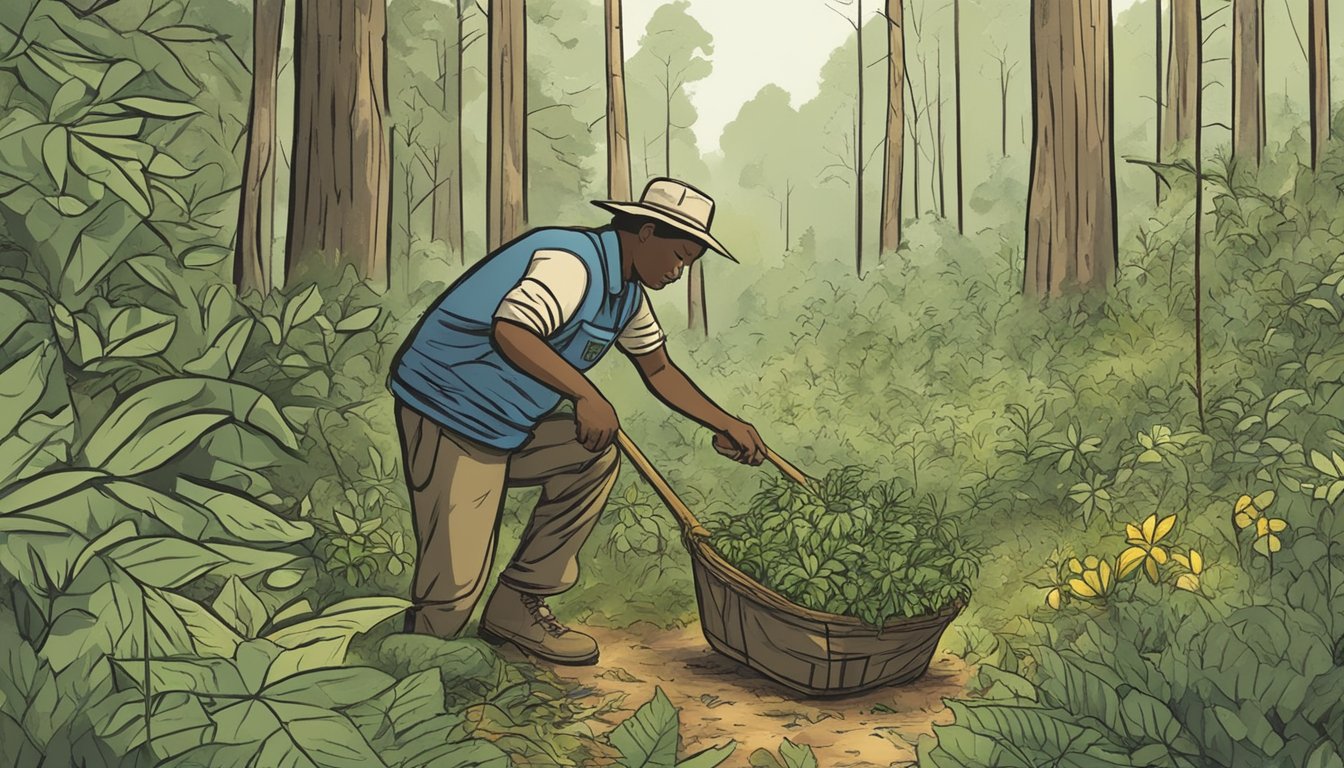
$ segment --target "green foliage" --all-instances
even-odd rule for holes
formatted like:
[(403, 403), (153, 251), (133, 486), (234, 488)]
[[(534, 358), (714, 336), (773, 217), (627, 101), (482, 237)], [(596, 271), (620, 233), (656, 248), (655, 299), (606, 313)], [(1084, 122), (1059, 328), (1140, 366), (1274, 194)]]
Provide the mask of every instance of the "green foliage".
[(659, 686), (652, 699), (643, 705), (612, 731), (608, 738), (621, 755), (617, 763), (624, 768), (714, 768), (729, 758), (736, 748), (735, 743), (709, 748), (683, 759), (678, 759), (679, 712)]
[(765, 586), (806, 607), (825, 612), (856, 616), (880, 628), (891, 618), (934, 614), (970, 598), (970, 583), (978, 571), (977, 550), (961, 541), (956, 521), (932, 503), (912, 504), (909, 491), (892, 482), (865, 484), (863, 468), (849, 467), (830, 471), (816, 486), (801, 487), (786, 479), (772, 478), (754, 498), (749, 514), (735, 516), (716, 532), (711, 542), (731, 562)]
[(750, 757), (750, 765), (754, 768), (819, 768), (817, 760), (811, 748), (805, 745), (798, 745), (788, 739), (784, 739), (779, 749), (778, 758), (763, 748), (755, 750)]

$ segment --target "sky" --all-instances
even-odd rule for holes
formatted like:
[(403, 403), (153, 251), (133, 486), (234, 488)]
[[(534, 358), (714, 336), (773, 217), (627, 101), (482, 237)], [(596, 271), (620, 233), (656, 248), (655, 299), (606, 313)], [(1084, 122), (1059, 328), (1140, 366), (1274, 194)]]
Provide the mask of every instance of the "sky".
[[(752, 98), (764, 86), (773, 82), (791, 93), (795, 108), (814, 97), (818, 87), (817, 75), (832, 51), (853, 31), (837, 13), (828, 9), (826, 0), (689, 0), (691, 13), (714, 38), (713, 69), (711, 76), (688, 88), (699, 116), (695, 129), (698, 144), (703, 152), (715, 152), (723, 127), (735, 118), (741, 105)], [(623, 0), (625, 54), (632, 56), (652, 14), (668, 0)], [(1118, 14), (1138, 0), (1113, 0), (1113, 13)], [(768, 33), (760, 27), (761, 20), (769, 18), (770, 29)], [(874, 9), (881, 3), (871, 2)]]

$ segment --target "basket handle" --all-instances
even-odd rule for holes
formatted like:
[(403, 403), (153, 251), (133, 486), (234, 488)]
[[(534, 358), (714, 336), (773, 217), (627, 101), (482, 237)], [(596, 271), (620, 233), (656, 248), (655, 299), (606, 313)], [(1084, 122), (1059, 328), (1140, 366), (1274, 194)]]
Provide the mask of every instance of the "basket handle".
[(709, 538), (710, 533), (699, 522), (694, 515), (642, 452), (624, 432), (618, 429), (616, 437), (619, 446), (639, 472), (650, 484), (655, 492), (677, 520), (685, 537)]

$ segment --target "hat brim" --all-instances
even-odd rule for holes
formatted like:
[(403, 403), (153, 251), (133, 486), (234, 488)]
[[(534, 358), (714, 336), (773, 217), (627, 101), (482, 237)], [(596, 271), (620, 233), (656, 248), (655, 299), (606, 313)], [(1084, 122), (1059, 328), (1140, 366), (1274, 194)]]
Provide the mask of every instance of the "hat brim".
[(708, 232), (688, 224), (653, 207), (636, 203), (605, 200), (601, 201), (591, 201), (593, 205), (615, 212), (641, 216), (657, 220), (678, 229), (734, 263), (740, 263), (721, 243)]

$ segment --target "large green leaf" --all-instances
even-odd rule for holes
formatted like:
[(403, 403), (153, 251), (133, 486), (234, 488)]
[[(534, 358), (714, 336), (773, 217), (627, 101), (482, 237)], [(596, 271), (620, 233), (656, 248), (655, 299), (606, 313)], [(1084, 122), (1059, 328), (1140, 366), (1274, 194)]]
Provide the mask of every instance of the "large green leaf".
[(168, 348), (176, 332), (176, 318), (144, 307), (122, 307), (113, 317), (108, 328), (106, 348), (104, 354), (108, 357), (137, 358), (160, 354)]
[(118, 475), (131, 475), (157, 468), (183, 450), (199, 441), (202, 435), (229, 417), (260, 431), (291, 449), (296, 447), (295, 436), (270, 399), (259, 391), (233, 382), (200, 378), (178, 378), (149, 384), (125, 395), (93, 432), (83, 450), (90, 464)]
[(309, 705), (328, 709), (342, 708), (369, 699), (392, 687), (396, 681), (384, 672), (368, 667), (338, 667), (309, 671), (288, 677), (263, 688), (260, 695), (269, 700)]
[(300, 672), (337, 665), (343, 662), (350, 642), (356, 634), (365, 632), (387, 619), (401, 614), (411, 604), (403, 599), (386, 597), (368, 597), (346, 600), (328, 607), (320, 615), (272, 630), (264, 638), (286, 649), (268, 672), (268, 684)]
[(219, 334), (205, 351), (197, 358), (184, 365), (184, 370), (194, 374), (225, 378), (232, 375), (238, 364), (255, 322), (249, 318), (242, 318), (232, 324)]
[(661, 688), (657, 687), (653, 698), (615, 728), (609, 736), (609, 740), (621, 755), (618, 763), (625, 768), (675, 768), (677, 761), (679, 722), (678, 712)]
[(218, 615), (243, 637), (255, 638), (268, 619), (266, 610), (260, 599), (238, 577), (232, 576), (227, 582), (212, 604), (214, 611)]
[(383, 768), (387, 765), (374, 753), (361, 733), (347, 718), (322, 708), (294, 703), (249, 700), (227, 706), (211, 715), (216, 727), (215, 740), (221, 743), (249, 743), (257, 746), (255, 765), (282, 766), (293, 768)]
[(322, 298), (316, 285), (312, 285), (292, 297), (286, 303), (283, 314), (282, 337), (287, 337), (294, 328), (307, 322), (317, 315), (322, 305)]
[(210, 511), (227, 532), (241, 541), (272, 545), (294, 543), (306, 540), (315, 532), (311, 524), (303, 521), (290, 521), (285, 519), (245, 497), (221, 488), (205, 486), (185, 478), (179, 478), (176, 489), (179, 494)]
[(164, 589), (177, 589), (209, 573), (228, 561), (225, 557), (199, 544), (183, 539), (167, 537), (142, 537), (113, 546), (107, 553), (110, 558), (139, 582)]
[[(43, 396), (46, 382), (46, 374), (53, 362), (54, 348), (48, 343), (43, 343), (35, 346), (22, 356), (0, 369), (0, 439), (10, 437), (24, 418)], [(0, 352), (7, 352), (1, 348)]]

